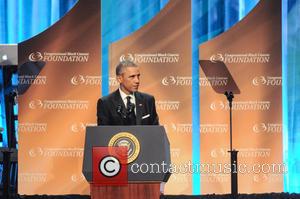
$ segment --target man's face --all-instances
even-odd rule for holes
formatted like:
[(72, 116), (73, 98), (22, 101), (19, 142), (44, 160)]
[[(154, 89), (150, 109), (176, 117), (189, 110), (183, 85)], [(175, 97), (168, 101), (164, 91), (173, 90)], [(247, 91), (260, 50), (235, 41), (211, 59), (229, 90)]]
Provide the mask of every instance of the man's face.
[(125, 67), (123, 72), (121, 75), (117, 76), (117, 79), (120, 84), (122, 91), (126, 93), (126, 94), (130, 94), (134, 92), (138, 91), (138, 89), (140, 81), (140, 74), (139, 67)]

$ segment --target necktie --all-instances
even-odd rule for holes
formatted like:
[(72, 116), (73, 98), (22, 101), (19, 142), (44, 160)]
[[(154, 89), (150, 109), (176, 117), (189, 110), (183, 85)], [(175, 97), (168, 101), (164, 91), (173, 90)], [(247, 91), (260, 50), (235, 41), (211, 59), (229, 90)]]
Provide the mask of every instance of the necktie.
[(136, 121), (135, 110), (134, 112), (135, 108), (135, 107), (133, 103), (131, 103), (131, 96), (127, 96), (126, 98), (127, 100), (126, 104), (127, 114), (128, 118), (127, 116), (127, 124), (130, 125), (136, 125)]

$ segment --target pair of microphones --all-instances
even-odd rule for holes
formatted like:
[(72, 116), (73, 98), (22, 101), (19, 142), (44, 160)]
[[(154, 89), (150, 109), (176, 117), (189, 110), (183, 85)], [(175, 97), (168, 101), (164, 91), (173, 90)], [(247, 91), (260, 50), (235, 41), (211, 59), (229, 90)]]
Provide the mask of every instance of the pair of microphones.
[(124, 110), (122, 105), (120, 103), (117, 107), (116, 111), (120, 116), (121, 114), (121, 117), (125, 119), (129, 117), (129, 115), (133, 113), (135, 108), (135, 104), (131, 103), (130, 103), (126, 109)]

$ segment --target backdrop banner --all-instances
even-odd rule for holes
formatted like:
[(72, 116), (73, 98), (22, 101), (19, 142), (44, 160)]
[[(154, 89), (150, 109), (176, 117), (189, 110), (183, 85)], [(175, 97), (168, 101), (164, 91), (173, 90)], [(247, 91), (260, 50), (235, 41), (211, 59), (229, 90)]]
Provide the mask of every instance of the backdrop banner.
[(90, 125), (96, 125), (96, 108), (97, 100), (100, 96), (101, 81), (100, 64), (100, 4), (100, 0), (79, 0), (72, 10), (65, 15), (61, 20), (45, 31), (29, 40), (20, 43), (18, 51), (19, 55), (19, 129), (19, 149), (18, 188), (19, 194), (31, 195), (36, 194), (49, 194), (53, 195), (68, 194), (89, 194), (89, 185), (82, 174), (83, 149), (85, 136), (85, 126)]
[(260, 2), (244, 19), (225, 32), (213, 39), (199, 46), (200, 68), (200, 138), (201, 162), (209, 165), (201, 172), (201, 190), (202, 194), (211, 193), (230, 193), (230, 157), (228, 151), (230, 147), (229, 136), (229, 106), (224, 91), (230, 91), (234, 92), (233, 107), (233, 148), (238, 150), (238, 168), (239, 192), (244, 193), (283, 192), (283, 177), (284, 167), (282, 159), (282, 96), (281, 47), (281, 0), (265, 0)]
[(140, 29), (129, 36), (111, 44), (110, 49), (110, 87), (111, 91), (116, 90), (118, 86), (115, 76), (115, 68), (118, 63), (123, 60), (129, 60), (133, 61), (140, 66), (141, 74), (141, 84), (140, 91), (154, 95), (156, 102), (156, 107), (160, 120), (160, 124), (164, 125), (171, 145), (171, 157), (174, 167), (173, 174), (166, 185), (165, 194), (192, 194), (192, 189), (191, 174), (186, 167), (191, 161), (192, 156), (191, 113), (191, 47), (191, 0), (171, 0), (160, 13), (147, 24)]

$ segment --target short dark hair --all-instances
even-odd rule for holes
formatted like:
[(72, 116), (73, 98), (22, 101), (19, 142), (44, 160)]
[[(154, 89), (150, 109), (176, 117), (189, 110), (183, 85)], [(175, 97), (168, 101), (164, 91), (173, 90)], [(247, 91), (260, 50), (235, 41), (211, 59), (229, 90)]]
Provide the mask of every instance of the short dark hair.
[(127, 60), (123, 61), (121, 61), (116, 67), (116, 74), (117, 76), (122, 74), (124, 70), (124, 68), (129, 67), (137, 67), (137, 66), (134, 62)]

